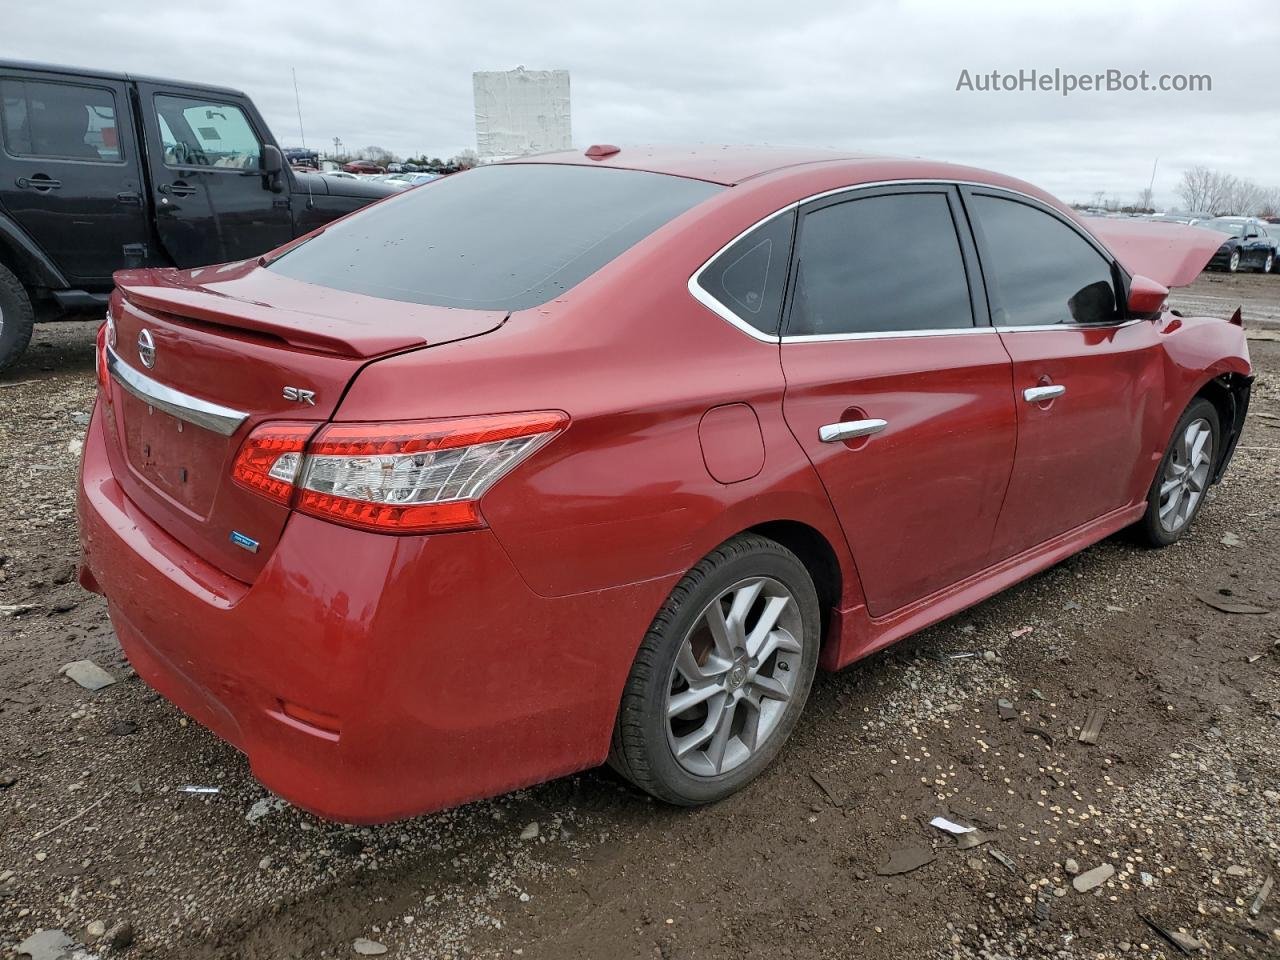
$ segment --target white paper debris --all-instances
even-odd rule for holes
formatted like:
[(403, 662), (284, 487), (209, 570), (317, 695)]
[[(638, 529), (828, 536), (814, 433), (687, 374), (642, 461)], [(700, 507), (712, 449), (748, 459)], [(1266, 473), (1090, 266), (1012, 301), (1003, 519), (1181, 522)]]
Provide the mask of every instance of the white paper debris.
[(976, 828), (968, 826), (961, 825), (940, 816), (939, 816), (930, 821), (930, 825), (955, 835), (961, 835), (974, 832)]

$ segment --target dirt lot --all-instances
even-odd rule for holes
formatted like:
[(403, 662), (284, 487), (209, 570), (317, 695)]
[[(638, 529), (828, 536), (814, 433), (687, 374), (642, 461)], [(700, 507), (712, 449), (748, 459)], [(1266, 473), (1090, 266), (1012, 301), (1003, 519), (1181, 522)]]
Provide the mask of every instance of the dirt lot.
[[(1259, 888), (1280, 866), (1280, 346), (1272, 336), (1251, 343), (1259, 374), (1249, 424), (1235, 463), (1188, 539), (1164, 552), (1143, 551), (1116, 537), (978, 607), (839, 675), (819, 677), (806, 717), (781, 761), (747, 792), (712, 808), (680, 812), (650, 802), (603, 770), (463, 808), (380, 829), (341, 828), (271, 801), (237, 754), (152, 693), (127, 669), (99, 600), (75, 585), (74, 476), (80, 436), (93, 395), (91, 323), (42, 326), (27, 360), (0, 381), (0, 605), (0, 957), (41, 928), (59, 928), (94, 955), (204, 960), (352, 957), (358, 937), (384, 943), (390, 957), (658, 958), (1153, 957), (1182, 955), (1153, 926), (1200, 941), (1205, 956), (1280, 957), (1280, 889), (1250, 916)], [(1187, 291), (1180, 304), (1249, 298), (1245, 316), (1280, 315), (1280, 277), (1208, 277)], [(120, 679), (94, 694), (58, 675), (62, 665), (85, 657)], [(939, 814), (980, 827), (988, 842), (965, 850), (928, 822)], [(1069, 871), (1105, 865), (1115, 874), (1086, 893), (1075, 890)], [(1230, 616), (1199, 597), (1255, 603), (1268, 613)], [(1076, 739), (1093, 712), (1103, 720), (1096, 746)], [(912, 857), (925, 863), (910, 872), (884, 877), (882, 867)], [(1002, 720), (998, 698), (1012, 702), (1014, 717)], [(218, 793), (183, 793), (184, 785), (217, 787)]]

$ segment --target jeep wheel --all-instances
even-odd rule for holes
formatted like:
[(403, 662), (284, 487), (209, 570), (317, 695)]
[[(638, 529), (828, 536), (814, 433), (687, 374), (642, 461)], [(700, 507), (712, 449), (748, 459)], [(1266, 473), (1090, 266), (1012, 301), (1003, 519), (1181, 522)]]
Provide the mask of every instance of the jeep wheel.
[(32, 334), (34, 318), (31, 301), (22, 284), (12, 272), (0, 263), (0, 371), (5, 370), (21, 357), (28, 345)]

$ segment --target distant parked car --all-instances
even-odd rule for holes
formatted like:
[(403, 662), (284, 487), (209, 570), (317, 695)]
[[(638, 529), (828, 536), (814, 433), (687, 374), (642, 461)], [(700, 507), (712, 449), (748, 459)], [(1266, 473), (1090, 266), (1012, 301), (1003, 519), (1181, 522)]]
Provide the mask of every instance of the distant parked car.
[(389, 176), (385, 182), (405, 188), (414, 187), (439, 179), (440, 175), (436, 174), (422, 173), (403, 173), (393, 176)]
[(367, 160), (355, 160), (347, 163), (342, 166), (342, 171), (353, 174), (383, 174), (387, 172), (385, 168), (375, 162)]
[(1271, 272), (1275, 265), (1278, 251), (1277, 239), (1270, 235), (1260, 220), (1250, 217), (1219, 217), (1197, 224), (1204, 228), (1230, 235), (1209, 262), (1209, 268), (1234, 273), (1245, 267), (1252, 268), (1264, 273)]
[(1280, 273), (1280, 221), (1270, 220), (1265, 220), (1261, 226), (1262, 233), (1271, 240), (1277, 252), (1273, 257), (1271, 265), (1270, 272), (1275, 273)]

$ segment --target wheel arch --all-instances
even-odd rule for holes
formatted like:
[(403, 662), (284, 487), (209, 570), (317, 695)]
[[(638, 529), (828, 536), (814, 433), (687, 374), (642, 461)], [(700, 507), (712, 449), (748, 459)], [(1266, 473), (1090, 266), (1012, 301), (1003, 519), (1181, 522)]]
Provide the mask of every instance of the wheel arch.
[(822, 645), (826, 646), (830, 639), (829, 630), (833, 611), (840, 605), (843, 594), (843, 572), (835, 549), (826, 536), (814, 526), (795, 520), (775, 520), (761, 523), (746, 529), (741, 533), (755, 533), (777, 542), (795, 554), (808, 571), (817, 592), (820, 606)]
[(0, 263), (7, 267), (28, 288), (41, 287), (53, 289), (63, 289), (70, 286), (56, 266), (30, 239), (12, 219), (0, 213)]
[(1234, 371), (1227, 371), (1214, 376), (1202, 385), (1187, 404), (1201, 398), (1208, 400), (1214, 407), (1218, 414), (1222, 438), (1211, 478), (1212, 483), (1219, 482), (1230, 461), (1242, 431), (1249, 403), (1253, 376)]

